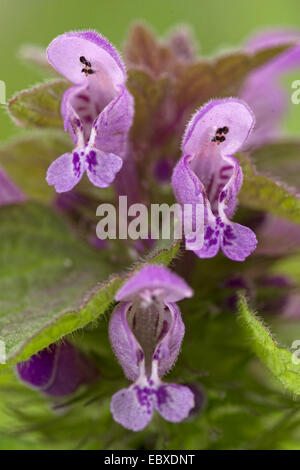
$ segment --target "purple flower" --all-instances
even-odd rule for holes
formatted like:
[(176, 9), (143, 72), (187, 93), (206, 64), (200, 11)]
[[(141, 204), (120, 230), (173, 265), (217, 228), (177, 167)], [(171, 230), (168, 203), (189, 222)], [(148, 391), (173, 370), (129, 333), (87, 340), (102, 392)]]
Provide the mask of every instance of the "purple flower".
[(183, 155), (174, 169), (172, 180), (172, 184), (175, 195), (180, 204), (204, 204), (204, 243), (201, 249), (194, 252), (201, 258), (211, 258), (217, 254), (220, 247), (226, 256), (235, 261), (243, 261), (255, 249), (257, 241), (254, 233), (246, 227), (231, 221), (237, 205), (237, 198), (243, 179), (242, 171), (238, 162), (233, 155), (245, 142), (254, 124), (254, 115), (245, 103), (235, 98), (211, 101), (200, 109), (192, 118), (187, 127), (182, 144)]
[(19, 188), (15, 184), (7, 175), (0, 166), (0, 206), (8, 204), (15, 204), (24, 202), (26, 198)]
[(17, 373), (20, 379), (27, 384), (50, 396), (60, 397), (69, 395), (75, 392), (81, 385), (93, 382), (96, 378), (98, 373), (95, 367), (86, 356), (81, 353), (70, 342), (65, 342), (61, 344), (53, 344), (34, 355), (29, 360), (17, 364)]
[(247, 149), (256, 147), (276, 138), (280, 135), (280, 126), (283, 117), (287, 110), (290, 98), (284, 90), (280, 83), (280, 77), (285, 73), (300, 66), (300, 36), (299, 32), (286, 30), (277, 30), (263, 33), (253, 37), (245, 48), (249, 53), (253, 53), (268, 47), (273, 47), (291, 44), (295, 43), (295, 46), (280, 54), (265, 65), (262, 66), (248, 76), (239, 94), (243, 100), (247, 102), (255, 114), (256, 120), (256, 124), (254, 130), (246, 144)]
[(154, 410), (158, 411), (162, 417), (171, 422), (179, 422), (186, 418), (194, 405), (194, 395), (188, 387), (171, 383), (163, 383), (160, 378), (168, 372), (176, 361), (184, 334), (184, 325), (182, 321), (180, 312), (175, 302), (183, 298), (192, 296), (192, 291), (183, 280), (163, 267), (152, 265), (144, 268), (123, 285), (116, 295), (116, 300), (120, 302), (111, 317), (109, 328), (110, 340), (115, 353), (128, 379), (134, 382), (129, 388), (122, 389), (112, 396), (111, 411), (115, 420), (125, 427), (134, 431), (142, 430), (151, 420)]
[(158, 183), (163, 184), (168, 184), (170, 181), (172, 173), (172, 160), (167, 158), (163, 158), (159, 160), (155, 163), (153, 174), (154, 172), (154, 176)]
[(47, 51), (49, 63), (60, 73), (75, 84), (64, 93), (61, 110), (64, 120), (65, 130), (69, 131), (73, 139), (75, 147), (72, 153), (66, 153), (61, 156), (49, 166), (46, 179), (49, 185), (53, 185), (58, 193), (68, 191), (79, 182), (85, 171), (93, 184), (98, 187), (104, 188), (110, 185), (115, 178), (116, 173), (120, 170), (127, 150), (128, 133), (132, 123), (134, 108), (133, 98), (125, 86), (127, 76), (125, 68), (116, 50), (104, 37), (93, 31), (84, 31), (80, 32), (70, 32), (57, 37), (49, 46)]

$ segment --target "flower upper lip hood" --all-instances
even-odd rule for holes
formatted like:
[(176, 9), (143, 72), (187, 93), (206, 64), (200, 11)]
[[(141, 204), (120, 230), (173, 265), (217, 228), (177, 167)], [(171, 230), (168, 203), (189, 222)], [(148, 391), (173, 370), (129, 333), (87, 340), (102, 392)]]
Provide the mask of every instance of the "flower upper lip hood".
[(133, 301), (140, 295), (146, 291), (160, 291), (163, 297), (166, 302), (176, 302), (186, 297), (190, 297), (194, 294), (192, 290), (183, 279), (161, 266), (157, 265), (151, 265), (145, 267), (123, 285), (116, 294), (115, 299), (118, 301)]
[(112, 396), (111, 409), (114, 419), (125, 427), (135, 431), (143, 429), (150, 421), (155, 408), (165, 419), (176, 423), (186, 418), (194, 405), (194, 395), (188, 387), (175, 384), (167, 384), (161, 381), (161, 377), (170, 370), (176, 360), (184, 334), (184, 326), (178, 306), (169, 299), (179, 299), (192, 296), (192, 291), (181, 278), (161, 266), (155, 265), (143, 269), (131, 278), (116, 294), (116, 299), (122, 299), (110, 318), (109, 332), (110, 340), (115, 353), (127, 377), (134, 382), (129, 388), (120, 390)]
[(54, 39), (47, 49), (48, 60), (55, 69), (74, 84), (64, 93), (61, 106), (61, 111), (64, 121), (64, 129), (70, 133), (75, 146), (72, 152), (64, 154), (53, 162), (48, 169), (46, 178), (49, 185), (53, 185), (58, 193), (71, 190), (80, 180), (85, 171), (93, 184), (101, 188), (108, 187), (114, 180), (122, 165), (127, 153), (128, 135), (133, 121), (134, 107), (133, 98), (126, 87), (126, 71), (118, 52), (105, 38), (94, 31), (81, 31), (66, 33)]
[(80, 51), (80, 57), (83, 56), (91, 63), (92, 68), (99, 72), (105, 72), (114, 86), (124, 84), (126, 80), (126, 69), (117, 51), (107, 39), (95, 31), (85, 31), (71, 32), (60, 35), (51, 42), (47, 50), (47, 56), (50, 63), (59, 73), (75, 84), (85, 84), (85, 76), (81, 71), (83, 66), (78, 59), (77, 51)]
[(197, 150), (206, 145), (212, 146), (212, 139), (216, 130), (223, 127), (225, 122), (228, 128), (230, 133), (219, 147), (221, 153), (225, 155), (231, 155), (241, 148), (248, 137), (254, 126), (255, 122), (255, 118), (253, 112), (245, 102), (236, 98), (230, 98), (219, 100), (213, 100), (205, 105), (198, 111), (194, 114), (187, 127), (183, 138), (182, 147), (182, 151), (187, 155), (195, 156)]
[(255, 120), (252, 112), (245, 102), (236, 98), (228, 98), (220, 100), (214, 100), (203, 106), (192, 118), (187, 127), (182, 144), (183, 155), (174, 169), (172, 180), (173, 191), (180, 204), (204, 204), (204, 220), (205, 230), (203, 247), (199, 250), (193, 250), (201, 258), (208, 258), (216, 255), (220, 247), (229, 258), (238, 261), (243, 261), (256, 247), (256, 237), (250, 229), (230, 221), (235, 211), (238, 202), (237, 198), (243, 179), (242, 171), (238, 162), (232, 155), (243, 146), (253, 128)]

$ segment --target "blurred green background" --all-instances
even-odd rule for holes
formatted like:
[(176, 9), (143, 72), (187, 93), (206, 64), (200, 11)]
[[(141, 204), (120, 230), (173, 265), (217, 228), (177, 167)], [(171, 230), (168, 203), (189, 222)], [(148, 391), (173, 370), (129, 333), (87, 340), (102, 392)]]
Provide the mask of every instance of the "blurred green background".
[[(205, 55), (224, 47), (237, 46), (250, 34), (258, 29), (275, 26), (292, 27), (300, 27), (300, 0), (254, 0), (250, 2), (245, 0), (152, 0), (147, 2), (138, 0), (0, 0), (0, 64), (1, 62), (0, 79), (6, 83), (8, 99), (16, 92), (41, 80), (40, 75), (18, 59), (18, 50), (22, 44), (36, 44), (46, 47), (55, 36), (63, 32), (74, 29), (95, 28), (104, 34), (117, 46), (121, 45), (130, 24), (137, 19), (143, 19), (153, 26), (158, 33), (163, 34), (176, 23), (188, 23), (193, 27), (200, 46), (201, 52)], [(16, 132), (16, 128), (6, 114), (5, 107), (2, 106), (0, 112), (0, 140), (4, 140)], [(300, 116), (300, 106), (293, 106), (288, 121), (288, 129), (296, 133)], [(291, 76), (289, 78), (285, 85), (290, 86)]]

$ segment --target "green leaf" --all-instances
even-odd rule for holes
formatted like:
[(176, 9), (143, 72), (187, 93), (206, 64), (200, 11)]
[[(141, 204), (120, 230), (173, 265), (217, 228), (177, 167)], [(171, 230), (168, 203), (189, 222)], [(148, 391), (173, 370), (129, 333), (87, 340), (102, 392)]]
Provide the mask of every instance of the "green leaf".
[(64, 80), (53, 80), (41, 85), (37, 85), (30, 89), (24, 90), (13, 97), (8, 104), (8, 110), (11, 116), (17, 125), (28, 127), (36, 127), (41, 128), (45, 127), (58, 128), (63, 129), (63, 123), (60, 109), (62, 97), (65, 91), (70, 87), (70, 83)]
[(271, 175), (281, 181), (283, 181), (287, 184), (299, 189), (300, 185), (299, 183), (300, 161), (300, 140), (283, 140), (275, 143), (269, 143), (255, 150), (251, 155), (258, 170), (266, 174)]
[(178, 251), (178, 244), (170, 243), (170, 247), (159, 247), (144, 260), (140, 261), (126, 274), (111, 275), (112, 264), (107, 251), (98, 252), (76, 240), (59, 217), (47, 208), (33, 203), (16, 206), (8, 206), (0, 208), (0, 339), (6, 343), (7, 360), (12, 363), (28, 359), (33, 354), (46, 347), (53, 342), (95, 320), (106, 311), (113, 301), (115, 293), (125, 279), (148, 262), (168, 264)]
[(279, 346), (272, 336), (270, 332), (260, 319), (248, 308), (247, 302), (243, 296), (240, 296), (239, 305), (239, 317), (240, 323), (251, 346), (251, 347), (256, 354), (274, 375), (287, 391), (288, 391), (300, 396), (300, 364), (295, 364), (292, 352)]
[(68, 134), (61, 131), (54, 130), (50, 131), (40, 131), (20, 136), (0, 146), (0, 163), (5, 169), (9, 175), (13, 180), (27, 195), (33, 199), (45, 202), (50, 201), (56, 194), (53, 188), (48, 185), (45, 180), (47, 169), (51, 162), (64, 153), (68, 152), (72, 147), (72, 143)]
[(290, 46), (282, 46), (265, 49), (249, 55), (245, 52), (234, 52), (217, 58), (213, 61), (203, 60), (184, 67), (179, 72), (179, 78), (176, 87), (176, 91), (177, 101), (183, 106), (191, 105), (190, 106), (197, 107), (213, 97), (218, 97), (229, 96), (238, 94), (240, 87), (248, 74), (260, 66), (266, 63), (287, 49)]
[(237, 157), (241, 165), (244, 176), (244, 180), (239, 197), (240, 203), (246, 207), (269, 212), (273, 214), (293, 222), (300, 223), (300, 200), (286, 188), (279, 183), (266, 176), (258, 173), (252, 164), (249, 158), (240, 154)]
[(272, 275), (279, 276), (285, 276), (289, 279), (293, 280), (293, 284), (294, 282), (300, 289), (300, 260), (299, 241), (298, 244), (298, 250), (290, 256), (286, 256), (279, 259), (274, 263), (271, 269)]

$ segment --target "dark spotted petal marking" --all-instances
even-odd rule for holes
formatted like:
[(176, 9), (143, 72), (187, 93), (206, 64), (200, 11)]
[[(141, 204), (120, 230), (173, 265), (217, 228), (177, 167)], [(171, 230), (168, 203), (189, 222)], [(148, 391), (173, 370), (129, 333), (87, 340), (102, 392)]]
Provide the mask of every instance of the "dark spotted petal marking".
[(64, 154), (58, 158), (52, 163), (48, 169), (46, 178), (48, 185), (53, 185), (57, 193), (65, 192), (71, 190), (80, 180), (84, 172), (84, 168), (82, 163), (77, 152), (72, 153), (68, 153)]
[(99, 150), (95, 149), (91, 149), (87, 154), (85, 158), (85, 163), (87, 174), (91, 182), (96, 186), (103, 188), (108, 187), (112, 182), (115, 178), (115, 176), (121, 168), (123, 163), (121, 158), (111, 153), (107, 154)]

